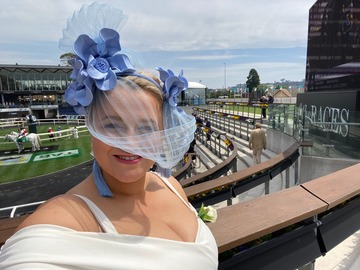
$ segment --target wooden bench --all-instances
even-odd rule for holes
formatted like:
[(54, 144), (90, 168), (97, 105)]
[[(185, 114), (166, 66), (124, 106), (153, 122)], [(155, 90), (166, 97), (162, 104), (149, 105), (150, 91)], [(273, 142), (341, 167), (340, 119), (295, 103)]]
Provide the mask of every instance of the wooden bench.
[[(203, 182), (196, 185), (190, 186), (184, 188), (186, 195), (191, 199), (200, 196), (205, 193), (209, 193), (218, 190), (223, 190), (222, 192), (226, 192), (224, 190), (228, 190), (228, 198), (235, 196), (244, 190), (271, 179), (277, 174), (281, 172), (283, 168), (278, 166), (285, 163), (286, 166), (290, 166), (298, 156), (298, 150), (302, 144), (296, 142), (283, 152), (272, 158), (264, 162), (226, 176), (218, 178), (212, 181)], [(221, 201), (225, 199), (220, 196)], [(243, 187), (246, 185), (251, 187)], [(212, 202), (216, 204), (216, 201)]]
[(8, 218), (0, 219), (0, 246), (2, 246), (5, 241), (12, 235), (17, 227), (28, 215), (23, 215), (21, 216), (12, 218)]
[(301, 187), (297, 186), (244, 202), (222, 208), (218, 210), (218, 218), (216, 223), (207, 224), (214, 235), (218, 245), (219, 253), (231, 249), (272, 232), (273, 232), (311, 217), (326, 210), (328, 205), (305, 190)]
[[(303, 184), (302, 185), (306, 190), (323, 201), (328, 204), (328, 211), (319, 216), (319, 220), (321, 224), (318, 229), (318, 234), (321, 238), (323, 253), (327, 252), (358, 230), (360, 227), (360, 179), (359, 174), (360, 168), (360, 164), (359, 164), (319, 178), (315, 181), (311, 181)], [(351, 203), (347, 203), (347, 208), (338, 207), (343, 205), (345, 201), (351, 200), (352, 199)]]
[(310, 192), (315, 196), (319, 198), (328, 204), (328, 209), (332, 208), (349, 199), (359, 194), (360, 194), (360, 164), (358, 164), (319, 178), (314, 181), (310, 181), (303, 184), (301, 186)]
[[(355, 232), (360, 229), (360, 182), (359, 177), (352, 177), (360, 171), (360, 164), (339, 171), (311, 181), (299, 186), (294, 187), (230, 206), (218, 210), (218, 220), (214, 223), (209, 223), (208, 226), (214, 235), (218, 245), (219, 253), (225, 252), (260, 238), (266, 235), (295, 224), (302, 221), (311, 221), (318, 233), (313, 232), (313, 242), (316, 242), (317, 248), (319, 252), (316, 256), (320, 256), (325, 253)], [(327, 230), (328, 225), (320, 216), (326, 212), (330, 211), (329, 218), (326, 222), (331, 224), (331, 230)], [(341, 216), (336, 222), (332, 222), (336, 216), (338, 212), (350, 212), (350, 214)], [(278, 258), (271, 258), (273, 261), (280, 260), (285, 254), (277, 253)], [(250, 250), (248, 257), (254, 256), (254, 250)], [(308, 249), (307, 242), (301, 248), (305, 250)], [(271, 249), (269, 240), (268, 238), (266, 245)], [(304, 261), (305, 264), (317, 258), (313, 257), (310, 261)], [(265, 248), (265, 253), (270, 251)], [(350, 203), (345, 203), (350, 199)]]
[(192, 158), (195, 155), (197, 155), (192, 153), (187, 155), (187, 161), (185, 165), (178, 170), (173, 173), (172, 176), (178, 180), (178, 181), (186, 177), (186, 176), (189, 172), (190, 168), (191, 170)]
[(196, 184), (213, 179), (215, 179), (219, 177), (229, 171), (233, 166), (233, 162), (236, 162), (238, 148), (236, 144), (234, 144), (234, 149), (233, 149), (231, 154), (227, 159), (203, 173), (198, 174), (186, 179), (180, 181), (181, 185), (184, 187)]
[(235, 117), (239, 117), (238, 121), (244, 121), (242, 122), (250, 121), (254, 125), (256, 121), (260, 121), (263, 119), (261, 115), (262, 114), (259, 114), (255, 113), (255, 106), (251, 108), (254, 110), (254, 112), (250, 112), (250, 109), (246, 112), (237, 110), (236, 113), (238, 114), (235, 114), (235, 110), (233, 111), (228, 110), (228, 111), (223, 110), (205, 109), (201, 109), (194, 107), (193, 106), (193, 110), (201, 113), (206, 114), (211, 116), (216, 115), (217, 117), (228, 118), (228, 116)]

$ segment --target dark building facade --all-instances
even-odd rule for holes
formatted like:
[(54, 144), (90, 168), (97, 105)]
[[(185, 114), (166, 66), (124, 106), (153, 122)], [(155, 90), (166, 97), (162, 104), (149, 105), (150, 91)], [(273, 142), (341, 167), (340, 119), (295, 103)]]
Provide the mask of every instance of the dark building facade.
[[(71, 82), (70, 75), (73, 69), (68, 66), (50, 66), (28, 65), (4, 65), (0, 64), (0, 77), (1, 81), (0, 88), (0, 118), (23, 117), (30, 112), (38, 118), (54, 118), (61, 115), (72, 115), (76, 114), (72, 107), (67, 105), (64, 99), (64, 94), (67, 87)], [(205, 96), (206, 86), (195, 82), (189, 82), (189, 86), (187, 90), (183, 92), (179, 99), (179, 105), (201, 105), (205, 104)]]
[(67, 107), (63, 98), (65, 90), (71, 81), (69, 77), (72, 70), (70, 67), (60, 66), (19, 65), (0, 65), (0, 118), (16, 117), (23, 116), (24, 112), (28, 112), (23, 108), (29, 108), (38, 118), (44, 118), (53, 117), (58, 114), (63, 114), (60, 110), (66, 110)]
[(358, 90), (360, 82), (360, 0), (318, 0), (310, 10), (309, 15), (308, 40), (307, 62), (306, 73), (306, 87), (305, 91), (327, 91), (336, 90), (340, 91), (349, 90)]
[(354, 158), (360, 158), (360, 74), (360, 0), (318, 0), (312, 7), (309, 12), (308, 44), (306, 73), (305, 92), (297, 96), (297, 105), (299, 112), (298, 119), (300, 119), (299, 126), (305, 129), (309, 134), (314, 136), (321, 142), (324, 147), (331, 147), (340, 151), (352, 153)]

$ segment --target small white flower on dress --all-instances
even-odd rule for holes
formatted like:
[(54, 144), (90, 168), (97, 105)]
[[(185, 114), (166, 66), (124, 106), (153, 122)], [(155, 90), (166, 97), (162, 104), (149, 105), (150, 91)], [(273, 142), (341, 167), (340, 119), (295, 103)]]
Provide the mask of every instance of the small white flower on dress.
[(202, 204), (199, 210), (198, 211), (198, 216), (205, 222), (212, 222), (212, 223), (216, 222), (217, 218), (217, 211), (214, 207), (210, 206), (205, 207), (203, 203)]

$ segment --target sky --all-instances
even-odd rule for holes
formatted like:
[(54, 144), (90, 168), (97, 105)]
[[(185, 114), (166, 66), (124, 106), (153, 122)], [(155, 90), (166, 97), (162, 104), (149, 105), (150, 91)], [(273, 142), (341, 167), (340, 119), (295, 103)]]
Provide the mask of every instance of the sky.
[[(282, 80), (300, 81), (304, 79), (307, 47), (308, 16), (309, 10), (317, 0), (167, 0), (107, 0), (98, 3), (108, 3), (121, 10), (129, 16), (126, 24), (120, 31), (120, 41), (122, 48), (130, 51), (136, 68), (157, 74), (153, 70), (159, 66), (165, 69), (171, 69), (177, 74), (182, 69), (188, 81), (199, 82), (212, 89), (219, 89), (245, 83), (250, 69), (255, 68), (259, 75), (261, 83), (271, 83)], [(67, 20), (85, 4), (89, 5), (94, 1), (76, 0), (18, 0), (14, 1), (0, 0), (1, 5), (0, 14), (0, 64), (53, 65), (60, 65), (60, 56), (67, 51), (59, 50), (59, 40), (62, 36), (63, 31), (67, 26)]]

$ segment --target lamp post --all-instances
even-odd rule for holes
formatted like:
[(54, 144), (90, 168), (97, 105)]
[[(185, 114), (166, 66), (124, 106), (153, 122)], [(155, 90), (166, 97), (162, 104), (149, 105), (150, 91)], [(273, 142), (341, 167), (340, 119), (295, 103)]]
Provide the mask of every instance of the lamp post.
[(226, 63), (224, 63), (224, 82), (225, 92), (227, 88), (226, 85)]

